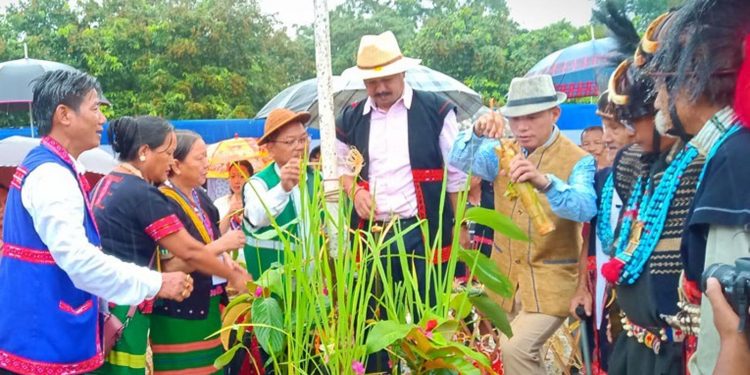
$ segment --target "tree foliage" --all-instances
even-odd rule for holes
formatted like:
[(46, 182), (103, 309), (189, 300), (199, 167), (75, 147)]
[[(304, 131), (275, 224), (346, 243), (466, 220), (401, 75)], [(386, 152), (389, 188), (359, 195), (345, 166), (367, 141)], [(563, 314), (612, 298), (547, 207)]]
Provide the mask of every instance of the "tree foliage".
[[(302, 26), (292, 38), (274, 17), (261, 14), (257, 0), (53, 0), (21, 0), (0, 16), (0, 59), (4, 61), (23, 57), (23, 43), (27, 44), (31, 58), (59, 61), (91, 73), (99, 78), (108, 99), (114, 104), (110, 115), (152, 114), (173, 118), (250, 118), (274, 95), (291, 84), (315, 76), (313, 26)], [(564, 21), (533, 31), (524, 30), (511, 19), (504, 0), (347, 0), (330, 12), (330, 23), (333, 73), (338, 74), (355, 64), (357, 49), (361, 36), (393, 30), (405, 55), (423, 59), (423, 64), (462, 81), (488, 99), (503, 97), (512, 78), (523, 75), (538, 61), (553, 51), (590, 38), (589, 27), (575, 27)], [(643, 5), (678, 0), (625, 0), (634, 5), (631, 9), (649, 19), (664, 7)], [(27, 123), (28, 114), (0, 115), (0, 125)]]
[[(677, 7), (684, 3), (684, 0), (615, 0), (621, 3), (626, 11), (632, 18), (637, 30), (643, 33), (653, 19), (672, 8)], [(595, 4), (600, 7), (607, 1), (605, 0), (596, 0)]]

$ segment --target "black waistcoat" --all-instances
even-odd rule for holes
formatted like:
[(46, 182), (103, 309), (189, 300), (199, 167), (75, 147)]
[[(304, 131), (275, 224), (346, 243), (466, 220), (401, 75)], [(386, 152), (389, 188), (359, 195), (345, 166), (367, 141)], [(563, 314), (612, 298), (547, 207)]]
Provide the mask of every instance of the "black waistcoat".
[[(454, 213), (447, 194), (441, 201), (445, 165), (439, 144), (439, 136), (442, 130), (445, 117), (451, 111), (456, 111), (456, 106), (443, 96), (434, 93), (414, 90), (411, 107), (408, 111), (408, 140), (410, 161), (417, 199), (418, 217), (428, 219), (430, 238), (433, 242), (442, 216), (442, 248), (450, 247)], [(369, 159), (370, 113), (363, 115), (366, 99), (344, 108), (337, 120), (336, 127), (337, 138), (344, 143), (355, 147), (364, 157), (365, 163), (360, 174), (361, 181), (367, 181), (369, 177), (368, 163)], [(352, 224), (354, 228), (360, 226), (360, 219), (353, 209)], [(440, 209), (441, 202), (444, 205), (442, 215)]]

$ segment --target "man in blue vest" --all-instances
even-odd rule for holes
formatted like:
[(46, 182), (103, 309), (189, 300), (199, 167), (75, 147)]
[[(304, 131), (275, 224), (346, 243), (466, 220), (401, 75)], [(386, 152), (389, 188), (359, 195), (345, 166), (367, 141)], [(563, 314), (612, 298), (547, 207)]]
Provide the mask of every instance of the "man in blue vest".
[(0, 262), (0, 305), (4, 311), (0, 314), (0, 374), (76, 374), (90, 372), (103, 363), (101, 322), (99, 318), (99, 297), (118, 305), (136, 304), (153, 297), (181, 300), (189, 296), (193, 286), (186, 274), (179, 272), (161, 274), (101, 253), (99, 237), (87, 197), (89, 188), (77, 159), (82, 152), (98, 146), (105, 118), (99, 107), (106, 102), (102, 99), (100, 86), (94, 77), (78, 71), (55, 71), (46, 73), (37, 80), (33, 90), (33, 117), (42, 138), (41, 145), (30, 151), (13, 176), (8, 196), (3, 229), (4, 242)]
[[(368, 98), (345, 107), (337, 120), (337, 154), (341, 157), (346, 156), (352, 146), (364, 156), (364, 165), (357, 177), (342, 171), (343, 188), (354, 204), (352, 225), (366, 229), (370, 225), (383, 227), (392, 220), (398, 220), (401, 228), (406, 228), (421, 219), (428, 219), (429, 232), (426, 245), (421, 229), (411, 230), (403, 238), (406, 251), (414, 257), (406, 261), (411, 265), (413, 259), (416, 278), (423, 284), (428, 262), (438, 265), (447, 261), (450, 255), (451, 235), (458, 191), (463, 189), (467, 176), (447, 163), (450, 149), (457, 135), (456, 106), (441, 95), (412, 89), (405, 81), (405, 71), (420, 64), (420, 60), (403, 56), (393, 33), (388, 31), (379, 35), (362, 36), (357, 58), (357, 66), (351, 70), (364, 81)], [(380, 257), (390, 262), (393, 273), (392, 280), (395, 285), (404, 280), (400, 260), (395, 257)], [(424, 293), (426, 285), (420, 285), (421, 297), (429, 304), (435, 304), (435, 285), (430, 285), (430, 294)], [(446, 189), (445, 200), (441, 199), (444, 184)], [(395, 244), (389, 253), (398, 254)], [(372, 370), (373, 361), (368, 361), (368, 371)], [(443, 179), (447, 166), (447, 182)], [(442, 222), (442, 232), (438, 229)]]

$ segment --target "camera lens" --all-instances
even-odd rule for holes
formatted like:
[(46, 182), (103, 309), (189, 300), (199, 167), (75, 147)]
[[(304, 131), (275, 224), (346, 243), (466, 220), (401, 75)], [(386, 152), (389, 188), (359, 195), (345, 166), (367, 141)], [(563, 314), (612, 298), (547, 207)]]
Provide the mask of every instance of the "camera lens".
[(736, 271), (735, 267), (725, 264), (715, 263), (717, 264), (713, 264), (704, 270), (702, 277), (701, 286), (702, 292), (706, 293), (705, 292), (707, 287), (707, 280), (712, 277), (717, 278), (722, 285), (722, 288), (726, 288), (727, 286), (731, 286), (731, 282), (735, 277)]

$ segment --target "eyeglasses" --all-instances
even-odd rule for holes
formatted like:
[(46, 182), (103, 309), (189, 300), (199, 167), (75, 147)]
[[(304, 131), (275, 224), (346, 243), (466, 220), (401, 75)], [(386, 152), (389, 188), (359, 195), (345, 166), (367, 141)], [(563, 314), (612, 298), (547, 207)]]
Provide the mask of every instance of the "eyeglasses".
[(296, 138), (297, 139), (276, 140), (271, 141), (271, 142), (276, 143), (280, 143), (290, 147), (294, 147), (298, 145), (299, 144), (303, 145), (307, 144), (310, 140), (309, 136), (305, 135), (304, 137)]

